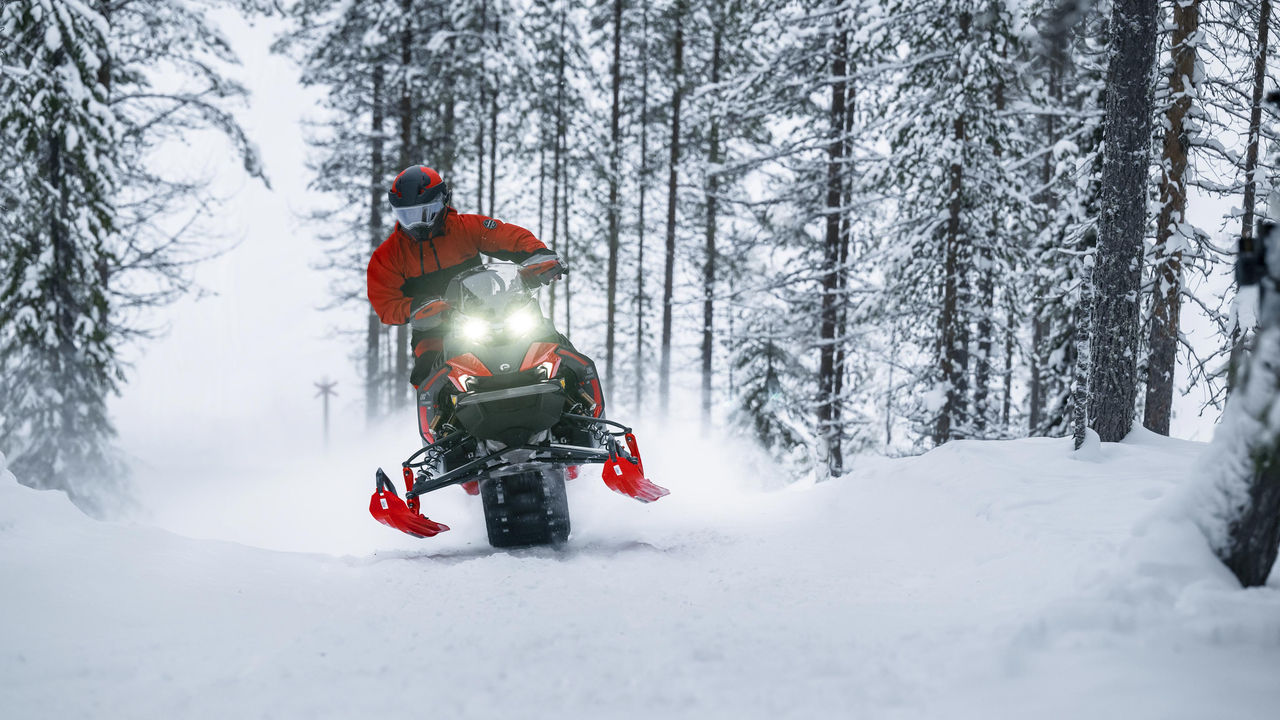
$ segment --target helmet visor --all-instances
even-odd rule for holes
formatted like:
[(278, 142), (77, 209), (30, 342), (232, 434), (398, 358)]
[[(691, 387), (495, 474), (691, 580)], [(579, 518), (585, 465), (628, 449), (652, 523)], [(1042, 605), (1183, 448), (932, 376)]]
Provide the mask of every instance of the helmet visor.
[(441, 199), (418, 205), (407, 207), (394, 207), (393, 212), (400, 225), (407, 230), (414, 229), (418, 227), (432, 227), (445, 209), (445, 202)]

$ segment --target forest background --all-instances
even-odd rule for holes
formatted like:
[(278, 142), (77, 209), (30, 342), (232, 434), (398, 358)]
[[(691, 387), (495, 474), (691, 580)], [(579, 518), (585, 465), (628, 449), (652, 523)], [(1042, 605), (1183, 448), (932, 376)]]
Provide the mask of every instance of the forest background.
[[(1224, 400), (1229, 356), (1247, 340), (1252, 318), (1237, 314), (1229, 267), (1237, 240), (1252, 233), (1276, 176), (1268, 158), (1273, 18), (1269, 2), (1172, 1), (1135, 20), (1111, 2), (600, 2), (346, 2), (309, 0), (293, 3), (81, 3), (5, 2), (5, 174), (6, 272), (1, 417), (11, 459), (59, 469), (47, 482), (65, 487), (72, 470), (112, 458), (117, 429), (129, 454), (156, 462), (180, 442), (189, 458), (231, 447), (315, 448), (320, 417), (313, 382), (328, 374), (340, 381), (336, 433), (391, 419), (410, 428), (403, 335), (374, 321), (362, 296), (365, 258), (390, 229), (381, 205), (389, 178), (410, 162), (437, 166), (455, 182), (457, 206), (527, 226), (565, 256), (575, 272), (545, 298), (547, 311), (602, 368), (614, 415), (658, 418), (668, 414), (756, 439), (773, 457), (803, 473), (840, 474), (859, 452), (913, 453), (950, 439), (1063, 435), (1096, 418), (1097, 337), (1119, 337), (1128, 363), (1128, 413), (1153, 431), (1205, 439)], [(1097, 297), (1126, 291), (1095, 285), (1099, 222), (1116, 189), (1103, 183), (1105, 126), (1116, 18), (1144, 22), (1124, 35), (1150, 40), (1149, 63), (1126, 76), (1148, 79), (1149, 103), (1128, 104), (1124, 125), (1148, 129), (1141, 218), (1127, 234), (1139, 275), (1133, 328), (1117, 333), (1091, 326)], [(49, 222), (47, 167), (58, 167), (76, 199)], [(95, 291), (80, 295), (47, 281), (70, 268), (101, 274)], [(90, 348), (88, 365), (65, 364), (65, 347)], [(72, 416), (52, 410), (71, 392), (84, 398)], [(267, 437), (245, 417), (278, 427)]]

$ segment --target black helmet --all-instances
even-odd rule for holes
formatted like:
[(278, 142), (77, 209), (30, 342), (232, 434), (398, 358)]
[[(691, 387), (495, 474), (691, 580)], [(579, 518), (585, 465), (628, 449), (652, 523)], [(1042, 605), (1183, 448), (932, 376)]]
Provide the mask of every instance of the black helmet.
[(419, 241), (424, 241), (437, 234), (443, 224), (451, 198), (451, 188), (434, 169), (420, 165), (408, 167), (396, 177), (387, 193), (395, 217), (400, 226)]

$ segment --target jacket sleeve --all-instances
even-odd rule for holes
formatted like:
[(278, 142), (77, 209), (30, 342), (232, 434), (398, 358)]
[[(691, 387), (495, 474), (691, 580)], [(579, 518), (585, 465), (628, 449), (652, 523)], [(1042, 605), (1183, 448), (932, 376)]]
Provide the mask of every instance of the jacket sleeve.
[(487, 255), (502, 260), (520, 262), (535, 254), (548, 254), (554, 252), (549, 249), (528, 230), (522, 227), (484, 216), (476, 215), (471, 216), (477, 249)]
[(390, 239), (374, 251), (369, 263), (367, 273), (367, 293), (374, 310), (384, 324), (397, 325), (407, 322), (410, 311), (411, 299), (404, 294), (401, 289), (405, 279), (395, 268), (391, 260)]

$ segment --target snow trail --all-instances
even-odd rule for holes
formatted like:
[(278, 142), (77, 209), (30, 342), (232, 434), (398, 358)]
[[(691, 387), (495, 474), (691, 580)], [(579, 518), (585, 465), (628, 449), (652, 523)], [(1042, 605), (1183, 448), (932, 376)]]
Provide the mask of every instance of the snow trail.
[[(1154, 718), (1269, 717), (1280, 697), (1273, 670), (1280, 665), (1280, 588), (1240, 591), (1213, 562), (1188, 524), (1165, 521), (1160, 509), (1202, 449), (1198, 444), (1144, 437), (1102, 446), (1095, 461), (1073, 460), (1068, 439), (953, 443), (915, 459), (862, 458), (855, 473), (836, 482), (778, 488), (776, 472), (741, 447), (709, 455), (693, 433), (642, 431), (650, 474), (674, 494), (646, 507), (609, 492), (590, 471), (569, 485), (575, 531), (567, 548), (502, 552), (487, 548), (478, 501), (452, 489), (428, 496), (428, 513), (456, 528), (430, 541), (402, 537), (366, 518), (373, 458), (391, 447), (339, 453), (321, 467), (286, 467), (229, 501), (193, 479), (154, 519), (173, 530), (304, 552), (284, 552), (217, 540), (188, 539), (151, 527), (89, 521), (58, 496), (0, 482), (0, 568), (11, 589), (0, 598), (0, 703), (8, 717), (343, 717), (422, 713), (466, 717), (1149, 717)], [(247, 487), (226, 479), (222, 495)]]

